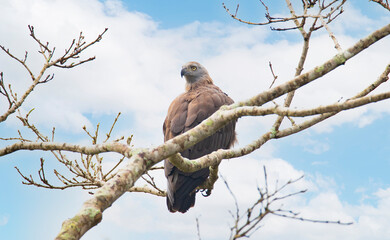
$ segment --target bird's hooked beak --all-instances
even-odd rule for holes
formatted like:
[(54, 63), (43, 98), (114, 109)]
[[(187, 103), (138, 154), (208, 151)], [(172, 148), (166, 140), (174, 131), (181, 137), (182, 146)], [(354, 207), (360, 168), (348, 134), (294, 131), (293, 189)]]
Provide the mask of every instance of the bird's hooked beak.
[(188, 72), (186, 68), (182, 68), (181, 73), (181, 77), (182, 77), (188, 73)]

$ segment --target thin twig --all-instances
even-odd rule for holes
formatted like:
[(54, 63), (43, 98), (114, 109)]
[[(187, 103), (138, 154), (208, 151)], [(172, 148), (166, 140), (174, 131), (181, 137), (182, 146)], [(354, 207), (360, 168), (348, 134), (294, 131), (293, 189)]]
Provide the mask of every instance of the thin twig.
[(276, 73), (274, 73), (271, 61), (269, 61), (269, 67), (273, 77), (273, 80), (270, 86), (269, 85), (269, 89), (272, 88), (272, 87), (277, 79), (278, 77), (278, 76), (274, 74)]

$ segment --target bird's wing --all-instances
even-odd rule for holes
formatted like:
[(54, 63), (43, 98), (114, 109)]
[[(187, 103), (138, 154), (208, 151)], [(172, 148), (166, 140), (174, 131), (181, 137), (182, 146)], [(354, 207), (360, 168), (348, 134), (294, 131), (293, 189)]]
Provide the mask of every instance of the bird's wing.
[[(169, 107), (167, 116), (164, 122), (163, 128), (165, 141), (191, 129), (210, 116), (223, 105), (233, 104), (233, 100), (220, 90), (220, 89), (213, 85), (210, 87), (202, 87), (194, 91), (187, 92), (177, 97)], [(183, 199), (205, 180), (209, 174), (209, 169), (207, 168), (191, 173), (185, 173), (179, 170), (166, 160), (165, 163), (165, 174), (168, 179), (168, 202), (171, 201), (171, 205), (179, 204)], [(230, 147), (235, 142), (235, 122), (229, 124), (211, 136), (205, 139), (188, 149), (181, 152), (181, 156), (191, 159), (195, 159), (210, 153), (221, 148), (225, 149)], [(180, 211), (180, 207), (173, 206), (175, 208)], [(186, 204), (192, 206), (193, 203)]]
[[(214, 86), (215, 87), (209, 87), (199, 88), (198, 91), (184, 93), (176, 98), (171, 104), (168, 110), (168, 113), (163, 125), (164, 139), (166, 141), (193, 128), (210, 116), (222, 106), (232, 104), (233, 100), (218, 88)], [(191, 159), (195, 159), (222, 148), (227, 149), (235, 142), (235, 123), (231, 123), (218, 131), (213, 135), (207, 138), (181, 153), (182, 156)], [(166, 171), (166, 175), (170, 174)]]

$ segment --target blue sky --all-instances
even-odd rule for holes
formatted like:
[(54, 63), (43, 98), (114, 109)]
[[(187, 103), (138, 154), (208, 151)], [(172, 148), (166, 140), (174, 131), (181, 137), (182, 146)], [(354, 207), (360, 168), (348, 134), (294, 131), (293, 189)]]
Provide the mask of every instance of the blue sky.
[[(29, 63), (36, 72), (42, 62), (33, 42), (28, 38), (27, 24), (32, 24), (41, 38), (62, 50), (82, 30), (90, 41), (107, 26), (109, 30), (101, 42), (85, 54), (98, 56), (95, 61), (71, 70), (54, 69), (55, 79), (46, 85), (41, 85), (35, 90), (22, 108), (23, 112), (36, 107), (30, 118), (41, 131), (50, 134), (51, 128), (56, 127), (56, 141), (90, 144), (82, 129), (83, 124), (90, 130), (99, 122), (103, 132), (108, 130), (117, 113), (122, 112), (113, 136), (134, 134), (134, 144), (138, 147), (149, 147), (162, 143), (162, 123), (171, 100), (183, 91), (184, 84), (179, 75), (181, 65), (190, 60), (197, 60), (207, 67), (216, 84), (236, 100), (243, 100), (267, 88), (272, 80), (267, 63), (272, 61), (279, 83), (289, 80), (293, 76), (301, 48), (300, 35), (295, 32), (271, 32), (268, 26), (252, 27), (234, 21), (222, 8), (222, 1), (119, 1), (75, 0), (65, 1), (33, 0), (28, 2), (3, 0), (0, 4), (5, 11), (1, 16), (0, 43), (20, 55), (29, 50)], [(308, 194), (296, 198), (285, 204), (309, 217), (356, 222), (353, 226), (347, 227), (296, 222), (270, 217), (254, 238), (273, 239), (385, 239), (389, 237), (390, 201), (390, 152), (389, 103), (385, 102), (342, 113), (312, 129), (284, 139), (270, 141), (251, 155), (222, 163), (221, 172), (228, 180), (243, 209), (256, 199), (256, 184), (262, 184), (262, 166), (266, 165), (272, 182), (282, 182), (304, 174), (306, 178), (291, 190), (309, 189)], [(164, 198), (131, 193), (126, 194), (104, 213), (103, 222), (86, 234), (83, 239), (156, 239), (196, 239), (196, 217), (200, 218), (202, 239), (227, 239), (230, 220), (228, 212), (235, 206), (222, 182), (218, 182), (214, 194), (208, 198), (198, 197), (196, 206), (184, 215), (167, 213)], [(22, 180), (13, 166), (17, 166), (26, 174), (38, 179), (39, 158), (44, 156), (49, 177), (53, 168), (63, 170), (48, 153), (25, 151), (0, 158), (0, 189), (3, 194), (0, 200), (0, 239), (53, 239), (65, 219), (74, 215), (90, 195), (80, 189), (56, 190), (41, 189), (20, 184)], [(390, 39), (386, 38), (319, 81), (303, 88), (297, 93), (293, 103), (293, 107), (306, 107), (334, 102), (354, 95), (378, 77), (388, 62)], [(372, 2), (364, 1), (351, 1), (345, 7), (345, 12), (331, 27), (343, 48), (347, 48), (360, 38), (390, 21), (390, 14)], [(318, 31), (313, 36), (305, 69), (310, 69), (337, 53), (325, 31)], [(274, 117), (242, 119), (238, 122), (239, 148), (270, 128)], [(22, 92), (29, 82), (22, 68), (0, 52), (0, 70), (16, 91)], [(256, 1), (226, 1), (226, 5), (232, 10), (240, 3), (239, 16), (255, 21), (264, 17), (263, 7)], [(16, 136), (18, 129), (22, 128), (17, 119), (13, 117), (0, 124), (0, 137)], [(282, 1), (272, 1), (269, 5), (271, 13), (279, 14), (288, 13)], [(108, 166), (119, 158), (114, 155), (104, 155)], [(376, 93), (390, 91), (387, 82)], [(164, 178), (161, 174), (156, 176), (158, 183), (164, 186)], [(0, 114), (4, 108), (4, 100), (0, 98)], [(0, 141), (0, 147), (6, 146), (8, 142)]]

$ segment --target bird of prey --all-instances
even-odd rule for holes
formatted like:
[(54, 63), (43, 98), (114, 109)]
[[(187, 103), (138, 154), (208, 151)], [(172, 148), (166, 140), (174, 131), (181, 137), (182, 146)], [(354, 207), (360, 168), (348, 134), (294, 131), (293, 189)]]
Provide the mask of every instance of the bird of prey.
[[(232, 104), (233, 100), (228, 95), (223, 92), (214, 84), (207, 71), (202, 65), (196, 62), (188, 62), (182, 67), (181, 76), (186, 79), (185, 92), (174, 99), (170, 106), (165, 120), (163, 126), (164, 142), (191, 129), (210, 116), (222, 106)], [(172, 165), (168, 159), (164, 161), (165, 174), (168, 182), (167, 187), (167, 207), (170, 212), (174, 212), (178, 211), (184, 213), (195, 204), (195, 200), (196, 188), (206, 180), (209, 175), (209, 168), (205, 168), (195, 172), (189, 173), (182, 172)], [(231, 147), (235, 141), (236, 137), (235, 130), (235, 121), (228, 124), (214, 134), (180, 153), (184, 157), (190, 159), (196, 159), (219, 149), (227, 149)]]

